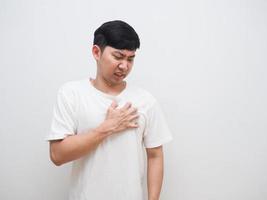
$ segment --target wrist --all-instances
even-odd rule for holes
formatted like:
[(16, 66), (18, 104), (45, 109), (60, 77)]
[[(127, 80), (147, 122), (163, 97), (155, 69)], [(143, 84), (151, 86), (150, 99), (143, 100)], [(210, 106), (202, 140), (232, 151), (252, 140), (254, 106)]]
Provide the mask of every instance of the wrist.
[(148, 200), (159, 200), (159, 198), (148, 198)]
[(105, 121), (99, 125), (95, 130), (97, 132), (102, 135), (108, 136), (112, 134), (113, 133), (112, 129), (109, 128), (105, 122)]

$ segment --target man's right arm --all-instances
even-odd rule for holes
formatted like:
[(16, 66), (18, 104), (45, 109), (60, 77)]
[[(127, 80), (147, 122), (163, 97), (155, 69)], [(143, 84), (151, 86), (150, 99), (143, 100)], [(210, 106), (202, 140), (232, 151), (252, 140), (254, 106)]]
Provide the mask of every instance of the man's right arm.
[(104, 140), (111, 135), (125, 130), (129, 128), (137, 128), (138, 124), (136, 122), (137, 117), (138, 119), (137, 109), (132, 107), (130, 103), (125, 104), (124, 108), (116, 109), (117, 105), (114, 101), (108, 109), (107, 113), (106, 118), (103, 123), (102, 123), (96, 128), (90, 131), (80, 134), (72, 135), (65, 138), (61, 140), (50, 141), (50, 158), (55, 165), (59, 166), (63, 164), (77, 159), (88, 154), (95, 149), (96, 149), (99, 144)]
[(62, 165), (63, 164), (77, 159), (87, 154), (95, 149), (109, 134), (104, 132), (99, 131), (98, 129), (95, 129), (91, 131), (90, 132), (81, 134), (73, 135), (67, 137), (62, 140), (58, 140), (50, 141), (50, 158), (53, 163), (58, 166)]

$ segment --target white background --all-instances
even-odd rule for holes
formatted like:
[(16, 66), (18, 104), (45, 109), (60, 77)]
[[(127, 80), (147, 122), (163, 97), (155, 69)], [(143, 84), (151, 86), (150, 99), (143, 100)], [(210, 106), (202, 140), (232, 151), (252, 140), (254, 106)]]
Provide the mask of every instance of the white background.
[(94, 76), (96, 67), (91, 52), (91, 48), (94, 30), (106, 21), (117, 19), (125, 20), (135, 28), (141, 39), (141, 47), (137, 54), (134, 69), (128, 80), (150, 91), (160, 102), (174, 137), (173, 141), (165, 146), (165, 179), (160, 200), (267, 200), (267, 194), (267, 68), (267, 0), (213, 0), (117, 1), (101, 1), (79, 0), (75, 1), (57, 0), (0, 0), (0, 134), (0, 200), (66, 200), (71, 163), (58, 167), (54, 166), (49, 160), (48, 143), (43, 140), (49, 129), (57, 90), (61, 84), (67, 81)]

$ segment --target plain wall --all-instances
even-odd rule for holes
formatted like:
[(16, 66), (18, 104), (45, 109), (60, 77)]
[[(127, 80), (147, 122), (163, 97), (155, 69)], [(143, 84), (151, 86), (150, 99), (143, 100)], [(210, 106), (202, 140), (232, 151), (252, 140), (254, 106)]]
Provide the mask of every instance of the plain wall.
[(66, 200), (71, 163), (58, 167), (54, 166), (49, 159), (48, 143), (43, 140), (50, 127), (53, 106), (59, 86), (65, 82), (95, 75), (95, 63), (91, 54), (91, 48), (94, 30), (105, 21), (116, 19), (125, 20), (135, 28), (141, 39), (141, 48), (137, 52), (134, 69), (127, 81), (149, 90), (160, 102), (174, 137), (173, 141), (164, 146), (165, 156), (165, 177), (160, 200), (267, 200), (267, 194), (267, 69), (267, 1), (261, 0), (204, 0), (126, 1), (82, 1), (0, 0), (0, 124), (0, 200)]

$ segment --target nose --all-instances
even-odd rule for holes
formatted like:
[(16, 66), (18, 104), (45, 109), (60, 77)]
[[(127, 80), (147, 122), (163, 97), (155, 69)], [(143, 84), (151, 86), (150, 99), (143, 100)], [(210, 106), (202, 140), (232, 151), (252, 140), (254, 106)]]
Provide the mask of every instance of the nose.
[(118, 68), (124, 71), (126, 71), (128, 69), (128, 65), (127, 61), (121, 61), (121, 62), (118, 67), (120, 67)]

